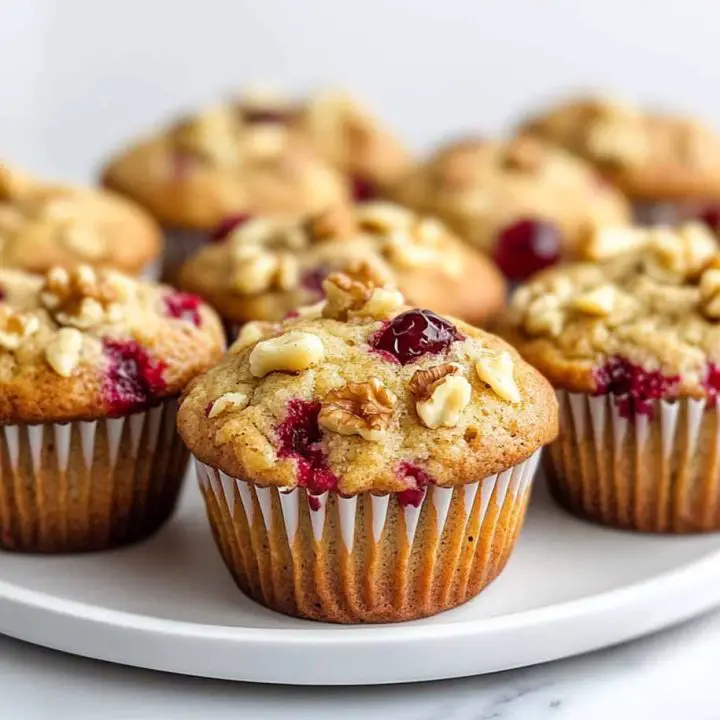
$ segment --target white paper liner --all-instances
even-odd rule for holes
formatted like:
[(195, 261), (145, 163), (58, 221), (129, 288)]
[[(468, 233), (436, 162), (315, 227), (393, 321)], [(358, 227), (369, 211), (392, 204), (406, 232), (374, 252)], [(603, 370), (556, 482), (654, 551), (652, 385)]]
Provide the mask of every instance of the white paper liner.
[[(144, 502), (143, 513), (150, 519), (157, 510), (158, 517), (169, 514), (158, 505), (165, 505), (171, 510), (176, 500), (188, 455), (176, 432), (177, 399), (171, 398), (148, 410), (117, 418), (59, 423), (7, 425), (0, 428), (0, 457), (5, 454), (0, 480), (0, 526), (4, 528), (4, 548), (44, 552), (63, 552), (71, 550), (100, 549), (96, 546), (83, 548), (79, 539), (65, 539), (72, 547), (63, 545), (63, 537), (48, 538), (44, 532), (42, 525), (88, 524), (99, 523), (70, 515), (79, 509), (76, 504), (69, 508), (79, 495), (86, 495), (88, 510), (93, 503), (93, 487), (112, 498), (118, 493), (129, 496), (136, 509)], [(65, 507), (55, 506), (49, 496), (58, 499), (63, 492)], [(113, 507), (108, 512), (130, 512), (133, 508)], [(154, 489), (137, 487), (144, 482), (157, 484)], [(122, 538), (115, 538), (113, 545), (122, 544)], [(113, 525), (113, 517), (107, 517), (108, 527)], [(142, 483), (135, 474), (143, 473)], [(144, 477), (154, 470), (155, 476)], [(117, 476), (122, 468), (122, 478)]]
[[(322, 540), (328, 492), (317, 495), (311, 495), (301, 488), (285, 491), (274, 488), (261, 488), (226, 474), (195, 459), (197, 477), (201, 486), (212, 490), (218, 501), (227, 505), (232, 516), (239, 510), (243, 512), (249, 525), (253, 525), (256, 502), (260, 509), (266, 530), (273, 530), (272, 498), (277, 497), (280, 503), (282, 520), (289, 542), (293, 542), (298, 525), (300, 501), (308, 505), (314, 537), (318, 541)], [(496, 487), (495, 497), (498, 505), (502, 505), (508, 492), (512, 493), (514, 500), (522, 496), (528, 491), (539, 460), (540, 450), (523, 462), (503, 472), (463, 486), (462, 490), (469, 502), (463, 504), (467, 515), (470, 511), (477, 491), (481, 488), (482, 503), (479, 518), (481, 524), (485, 517), (490, 499)], [(409, 505), (402, 507), (408, 541), (412, 547), (418, 519), (426, 502), (433, 505), (439, 533), (444, 529), (453, 489), (434, 486), (429, 486), (420, 504), (416, 507)], [(357, 496), (347, 497), (337, 496), (341, 531), (346, 549), (351, 552), (355, 533)], [(385, 530), (388, 507), (392, 494), (372, 495), (372, 519), (373, 537), (377, 543)], [(236, 493), (242, 502), (235, 504)]]
[(605, 524), (650, 532), (696, 532), (720, 529), (720, 518), (717, 511), (720, 505), (720, 413), (716, 404), (708, 407), (705, 399), (681, 398), (673, 400), (654, 400), (646, 402), (651, 411), (624, 418), (620, 410), (621, 397), (612, 395), (595, 396), (587, 394), (557, 391), (560, 410), (560, 436), (546, 456), (549, 466), (548, 478), (551, 489), (558, 500), (576, 514)]
[[(426, 616), (464, 602), (485, 587), (503, 569), (521, 527), (532, 480), (541, 452), (537, 451), (527, 460), (503, 472), (463, 486), (445, 488), (432, 485), (426, 488), (418, 507), (400, 504), (397, 494), (363, 494), (347, 498), (331, 492), (311, 496), (305, 489), (260, 488), (243, 480), (232, 477), (195, 459), (197, 475), (219, 550), (240, 588), (252, 597), (271, 608), (293, 615), (337, 622), (382, 622)], [(419, 576), (414, 568), (426, 568)]]

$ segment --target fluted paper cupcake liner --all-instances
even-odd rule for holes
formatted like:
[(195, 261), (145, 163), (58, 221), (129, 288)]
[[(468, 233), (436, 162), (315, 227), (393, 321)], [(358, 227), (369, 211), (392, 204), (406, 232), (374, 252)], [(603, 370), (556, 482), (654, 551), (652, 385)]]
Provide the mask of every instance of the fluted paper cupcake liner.
[(151, 534), (171, 515), (176, 502), (189, 456), (175, 429), (177, 401), (174, 397), (147, 411), (123, 417), (92, 421), (4, 426), (1, 433), (0, 474), (0, 547), (7, 550), (52, 553), (100, 550), (133, 542)]
[(688, 533), (720, 530), (720, 414), (716, 406), (708, 406), (704, 399), (655, 400), (647, 403), (648, 412), (627, 418), (620, 412), (620, 399), (613, 396), (596, 396), (559, 391), (560, 417), (560, 436), (544, 456), (550, 490), (558, 502), (580, 517), (614, 527), (649, 532), (672, 533)]
[(196, 461), (198, 476), (215, 540), (227, 567), (243, 592), (263, 605), (286, 614), (316, 620), (345, 623), (398, 621), (428, 616), (460, 604), (474, 597), (502, 571), (510, 555), (522, 525), (540, 450), (524, 462), (501, 473), (467, 485), (447, 488), (429, 486), (418, 507), (402, 505), (395, 494), (343, 497), (336, 493), (310, 495), (303, 489), (261, 488)]
[(176, 285), (180, 268), (188, 258), (207, 244), (210, 233), (204, 231), (176, 228), (165, 229), (165, 245), (162, 266), (160, 272), (160, 279), (164, 282)]

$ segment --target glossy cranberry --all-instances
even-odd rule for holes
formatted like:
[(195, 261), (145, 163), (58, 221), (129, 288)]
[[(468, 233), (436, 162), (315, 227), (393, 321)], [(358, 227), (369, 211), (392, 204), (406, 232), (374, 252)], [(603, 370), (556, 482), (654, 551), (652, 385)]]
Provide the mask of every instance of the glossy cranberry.
[(704, 223), (707, 227), (717, 235), (720, 236), (720, 205), (711, 205), (705, 207), (698, 213), (697, 218), (700, 222)]
[(183, 320), (191, 323), (197, 327), (200, 327), (201, 323), (200, 309), (201, 301), (198, 297), (192, 294), (183, 292), (177, 292), (164, 296), (164, 300), (166, 312), (170, 317)]
[(210, 242), (219, 242), (223, 240), (233, 231), (250, 220), (253, 217), (247, 213), (239, 213), (228, 217), (223, 220), (210, 235)]
[(412, 309), (397, 316), (391, 321), (386, 323), (370, 340), (371, 347), (405, 365), (427, 354), (438, 354), (445, 351), (453, 342), (464, 339), (453, 324), (429, 310)]
[(110, 409), (111, 415), (118, 416), (143, 409), (154, 402), (167, 387), (163, 375), (166, 364), (156, 360), (149, 354), (148, 350), (132, 340), (119, 340), (105, 339), (103, 343), (104, 352), (108, 360), (108, 367), (103, 386), (103, 392)]
[(351, 187), (353, 199), (357, 202), (363, 202), (373, 200), (378, 198), (378, 194), (376, 186), (370, 181), (358, 176), (351, 177)]
[(325, 295), (322, 285), (329, 272), (329, 270), (325, 268), (315, 268), (304, 271), (301, 275), (300, 282), (302, 287), (318, 298), (318, 300), (322, 299)]
[(542, 220), (524, 219), (504, 228), (499, 234), (494, 249), (494, 260), (508, 279), (518, 281), (523, 280), (540, 270), (554, 264), (559, 260), (561, 252), (561, 235), (559, 229), (553, 224)]
[(707, 392), (707, 403), (708, 407), (714, 408), (717, 404), (718, 393), (720, 393), (720, 366), (710, 362), (707, 369), (707, 373), (703, 384)]
[(419, 507), (425, 495), (426, 487), (433, 482), (432, 478), (421, 468), (410, 462), (402, 462), (398, 469), (398, 475), (408, 481), (409, 487), (405, 490), (395, 493), (399, 504), (403, 507)]
[(312, 495), (307, 496), (309, 508), (313, 511), (319, 511), (321, 506), (320, 500), (316, 497)]
[(611, 394), (616, 396), (615, 401), (622, 417), (631, 419), (637, 415), (645, 415), (652, 417), (652, 400), (666, 398), (671, 394), (680, 379), (678, 375), (666, 376), (658, 371), (648, 371), (622, 357), (613, 357), (603, 366), (595, 369), (594, 374), (597, 395)]
[(287, 457), (295, 459), (297, 466), (298, 484), (314, 493), (320, 493), (334, 489), (337, 485), (337, 479), (327, 465), (327, 460), (319, 444), (323, 434), (318, 422), (320, 403), (294, 399), (288, 403), (286, 419), (275, 429), (279, 443), (278, 456), (282, 458)]

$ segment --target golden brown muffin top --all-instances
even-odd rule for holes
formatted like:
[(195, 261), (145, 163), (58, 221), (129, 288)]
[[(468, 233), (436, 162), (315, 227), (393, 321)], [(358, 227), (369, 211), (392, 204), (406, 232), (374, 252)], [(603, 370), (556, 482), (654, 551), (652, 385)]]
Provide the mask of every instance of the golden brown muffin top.
[(300, 317), (275, 327), (256, 323), (246, 327), (225, 360), (190, 384), (181, 402), (178, 418), (180, 434), (198, 459), (231, 475), (263, 485), (286, 487), (304, 486), (314, 493), (332, 489), (348, 495), (369, 491), (402, 491), (432, 482), (446, 487), (472, 482), (519, 463), (557, 435), (557, 405), (550, 385), (499, 338), (450, 318), (401, 305), (390, 308), (385, 301), (386, 290), (368, 286), (335, 273), (325, 281), (328, 302), (321, 317)]
[(105, 170), (103, 178), (106, 185), (135, 199), (167, 226), (211, 230), (228, 217), (240, 213), (260, 214), (316, 212), (347, 200), (348, 188), (344, 178), (316, 153), (293, 128), (264, 114), (248, 115), (241, 106), (229, 104), (214, 107), (186, 117), (164, 130), (139, 142), (112, 160)]
[(464, 239), (497, 258), (502, 268), (505, 245), (517, 239), (534, 242), (533, 234), (520, 231), (548, 227), (554, 247), (544, 249), (556, 258), (561, 255), (570, 256), (589, 228), (598, 225), (627, 223), (629, 219), (629, 206), (616, 190), (604, 183), (594, 170), (565, 151), (531, 138), (496, 140), (475, 138), (451, 143), (437, 150), (431, 157), (408, 174), (396, 187), (394, 197), (409, 206), (438, 216), (446, 222)]
[(165, 397), (177, 395), (192, 378), (221, 357), (225, 342), (217, 315), (195, 297), (158, 284), (138, 281), (114, 271), (81, 266), (69, 271), (57, 266), (41, 277), (14, 270), (0, 270), (0, 424), (64, 421), (124, 415), (144, 409)]
[(720, 134), (690, 117), (648, 111), (624, 102), (600, 97), (589, 97), (562, 102), (526, 122), (520, 130), (556, 143), (592, 163), (601, 173), (634, 199), (647, 200), (700, 199), (720, 199)]
[(71, 267), (84, 263), (99, 267), (112, 267), (136, 275), (160, 254), (162, 244), (160, 231), (155, 223), (144, 211), (112, 193), (102, 190), (57, 185), (38, 179), (5, 164), (0, 164), (0, 266), (17, 268), (31, 272), (43, 272), (56, 265)]
[(544, 271), (516, 290), (501, 333), (557, 387), (580, 392), (636, 393), (638, 400), (681, 396), (714, 397), (720, 383), (720, 323), (720, 254), (715, 237), (700, 224), (690, 224), (677, 228), (632, 228), (606, 229), (593, 235), (585, 251), (592, 260)]
[(249, 219), (241, 223), (221, 241), (205, 247), (185, 264), (180, 273), (180, 286), (205, 298), (224, 318), (234, 322), (253, 320), (280, 320), (300, 307), (323, 300), (321, 281), (329, 272), (339, 270), (363, 275), (380, 285), (396, 286), (415, 302), (478, 322), (496, 313), (504, 304), (505, 286), (501, 275), (489, 260), (465, 246), (438, 221), (390, 203), (372, 201), (353, 208), (340, 206), (316, 215)]

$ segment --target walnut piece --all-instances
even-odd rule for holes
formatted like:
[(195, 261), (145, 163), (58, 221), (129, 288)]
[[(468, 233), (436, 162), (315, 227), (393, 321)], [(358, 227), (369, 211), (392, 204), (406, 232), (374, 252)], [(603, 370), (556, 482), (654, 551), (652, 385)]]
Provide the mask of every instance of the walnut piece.
[(572, 300), (572, 306), (577, 310), (585, 314), (598, 317), (605, 317), (611, 314), (615, 307), (617, 300), (617, 290), (613, 285), (605, 284), (592, 289), (578, 295)]
[(695, 278), (700, 274), (709, 261), (717, 255), (719, 248), (716, 238), (709, 229), (698, 223), (688, 223), (672, 231), (668, 228), (655, 228), (648, 231), (649, 235), (648, 251), (644, 259), (647, 272), (658, 280), (682, 280)]
[(289, 372), (300, 372), (321, 361), (324, 356), (324, 347), (321, 339), (315, 334), (292, 330), (275, 338), (258, 342), (250, 353), (249, 360), (251, 374), (256, 377), (262, 377), (274, 371)]
[(581, 259), (592, 260), (598, 260), (612, 257), (624, 253), (638, 250), (649, 242), (648, 229), (644, 228), (615, 226), (597, 227), (589, 227), (578, 253)]
[(512, 356), (508, 351), (502, 350), (498, 352), (488, 351), (476, 358), (475, 369), (480, 380), (488, 385), (496, 395), (507, 402), (516, 403), (521, 399), (520, 391), (514, 378), (514, 368)]
[(243, 409), (248, 405), (249, 397), (246, 393), (240, 392), (227, 392), (216, 399), (212, 404), (208, 413), (208, 418), (212, 419), (223, 413), (231, 411), (238, 411)]
[(329, 392), (323, 400), (318, 418), (321, 427), (342, 435), (358, 435), (367, 441), (378, 442), (384, 439), (397, 398), (383, 384), (378, 378), (372, 377), (367, 383), (350, 383), (339, 389)]
[(60, 325), (70, 326), (85, 329), (107, 322), (117, 322), (122, 318), (124, 313), (121, 302), (128, 299), (134, 291), (134, 282), (112, 271), (98, 273), (89, 266), (82, 265), (71, 271), (56, 267), (48, 271), (40, 296), (41, 303), (53, 316)]
[(264, 321), (251, 321), (244, 324), (240, 330), (236, 339), (228, 350), (229, 354), (236, 354), (259, 341), (275, 335), (280, 329), (280, 324)]
[(416, 411), (423, 424), (430, 429), (436, 429), (440, 427), (453, 427), (457, 425), (464, 409), (470, 403), (472, 388), (468, 380), (464, 376), (456, 374), (454, 371), (433, 382), (423, 390), (424, 399), (418, 398), (416, 402)]
[(704, 271), (700, 278), (699, 286), (700, 298), (700, 307), (703, 314), (708, 318), (712, 320), (716, 320), (720, 319), (720, 269), (716, 268), (709, 268)]
[(409, 389), (417, 400), (425, 401), (431, 396), (436, 384), (449, 375), (457, 374), (462, 368), (456, 363), (443, 363), (445, 364), (435, 366), (422, 370), (415, 371), (409, 383)]
[(45, 358), (52, 369), (59, 375), (63, 377), (70, 377), (79, 362), (83, 343), (83, 334), (75, 328), (66, 327), (59, 329), (56, 335), (48, 344), (45, 350)]
[(16, 312), (5, 305), (0, 305), (0, 346), (7, 350), (13, 351), (19, 348), (25, 340), (37, 331), (39, 327), (39, 321), (37, 317)]
[(323, 288), (326, 298), (326, 304), (323, 310), (323, 317), (341, 320), (347, 320), (349, 312), (353, 310), (357, 311), (365, 305), (370, 298), (374, 288), (372, 284), (352, 279), (348, 274), (338, 272), (329, 274), (323, 283)]
[(232, 257), (232, 288), (242, 294), (251, 295), (274, 289), (286, 291), (291, 290), (298, 286), (300, 279), (300, 269), (298, 261), (294, 256), (286, 252), (273, 252), (264, 250), (257, 246), (243, 246), (234, 250)]

